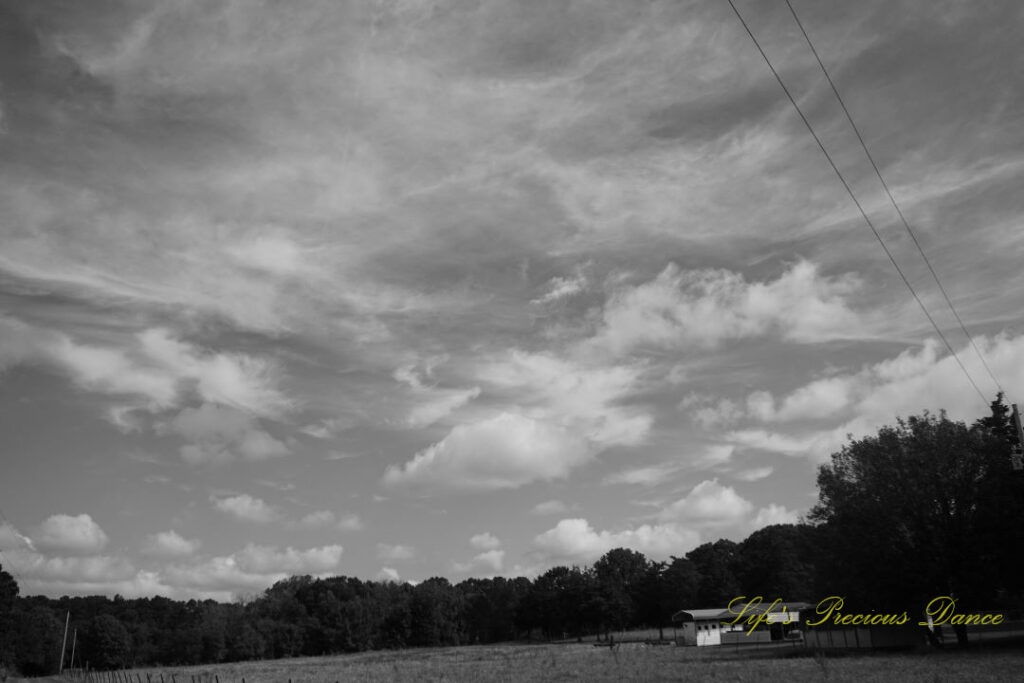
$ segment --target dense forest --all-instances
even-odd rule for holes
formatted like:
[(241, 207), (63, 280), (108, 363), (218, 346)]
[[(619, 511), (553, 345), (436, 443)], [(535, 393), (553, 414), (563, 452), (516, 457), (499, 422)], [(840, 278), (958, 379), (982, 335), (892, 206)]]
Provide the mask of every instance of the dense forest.
[(954, 595), (963, 609), (998, 609), (1014, 617), (1024, 606), (1024, 556), (1024, 473), (1013, 469), (1011, 454), (1020, 444), (1002, 396), (992, 403), (992, 414), (968, 426), (939, 415), (914, 416), (840, 449), (818, 472), (819, 501), (803, 524), (766, 526), (738, 543), (723, 538), (661, 563), (630, 549), (614, 548), (589, 567), (555, 567), (537, 577), (469, 579), (453, 585), (446, 578), (432, 578), (417, 584), (364, 581), (348, 577), (314, 578), (302, 575), (279, 582), (254, 599), (227, 604), (153, 598), (21, 596), (12, 575), (0, 569), (0, 663), (30, 676), (57, 670), (66, 613), (78, 635), (75, 662), (96, 669), (202, 663), (341, 653), (375, 649), (483, 643), (530, 639), (566, 639), (636, 627), (670, 628), (670, 615), (682, 608), (724, 606), (739, 595), (812, 602), (828, 595), (842, 595), (850, 608), (920, 610), (930, 596)]

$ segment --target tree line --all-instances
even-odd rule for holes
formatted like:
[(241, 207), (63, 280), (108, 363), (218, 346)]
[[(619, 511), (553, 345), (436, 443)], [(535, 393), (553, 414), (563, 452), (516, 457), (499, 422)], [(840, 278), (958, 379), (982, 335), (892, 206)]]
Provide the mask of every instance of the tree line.
[(53, 673), (58, 667), (65, 614), (78, 634), (76, 660), (95, 669), (207, 663), (354, 652), (376, 649), (491, 643), (527, 639), (573, 639), (641, 627), (668, 629), (672, 613), (684, 608), (723, 607), (738, 596), (813, 602), (828, 595), (843, 596), (850, 611), (906, 610), (917, 615), (931, 596), (952, 595), (962, 611), (997, 608), (1014, 616), (1024, 608), (1024, 473), (1012, 470), (1010, 452), (1020, 444), (1001, 395), (992, 403), (992, 413), (969, 426), (940, 414), (913, 416), (846, 445), (818, 470), (819, 501), (802, 523), (767, 526), (738, 543), (722, 538), (665, 561), (654, 561), (631, 549), (613, 548), (591, 566), (557, 566), (534, 578), (472, 578), (453, 584), (440, 576), (415, 584), (297, 576), (278, 582), (253, 599), (231, 603), (163, 598), (20, 596), (17, 582), (0, 567), (0, 663), (28, 675)]

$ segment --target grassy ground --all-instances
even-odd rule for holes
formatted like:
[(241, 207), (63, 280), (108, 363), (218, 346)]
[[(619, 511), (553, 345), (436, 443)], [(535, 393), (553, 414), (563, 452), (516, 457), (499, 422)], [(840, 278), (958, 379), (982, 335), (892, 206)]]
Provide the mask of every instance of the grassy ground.
[(437, 681), (496, 682), (585, 681), (724, 681), (739, 683), (786, 680), (849, 683), (868, 681), (900, 681), (928, 683), (967, 681), (980, 683), (1019, 680), (1024, 669), (1024, 652), (1017, 650), (875, 654), (836, 657), (774, 656), (767, 652), (736, 652), (721, 648), (650, 647), (626, 644), (614, 650), (585, 645), (504, 645), (375, 652), (333, 657), (307, 658), (156, 670), (138, 670), (144, 683), (150, 673), (154, 683), (159, 681), (158, 673), (163, 673), (165, 683), (171, 683), (171, 672), (180, 683), (212, 683), (243, 683), (329, 683), (351, 681), (374, 683)]

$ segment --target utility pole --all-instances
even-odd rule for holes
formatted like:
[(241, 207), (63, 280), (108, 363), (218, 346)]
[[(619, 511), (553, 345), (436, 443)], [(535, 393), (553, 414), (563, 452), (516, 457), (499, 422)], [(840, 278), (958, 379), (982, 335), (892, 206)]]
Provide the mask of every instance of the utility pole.
[(64, 659), (66, 647), (66, 640), (70, 617), (70, 611), (68, 611), (67, 615), (62, 644), (62, 649), (59, 668), (59, 673), (63, 673)]
[(1012, 420), (1017, 436), (1018, 442), (1011, 452), (1011, 460), (1013, 469), (1017, 471), (1024, 469), (1024, 431), (1018, 410), (1017, 404), (1012, 404)]

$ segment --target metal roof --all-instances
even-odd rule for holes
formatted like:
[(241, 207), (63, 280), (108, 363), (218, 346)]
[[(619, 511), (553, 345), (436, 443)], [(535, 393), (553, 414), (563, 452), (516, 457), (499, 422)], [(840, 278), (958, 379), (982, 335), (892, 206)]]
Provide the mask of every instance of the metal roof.
[(732, 610), (725, 608), (684, 609), (673, 614), (671, 620), (675, 622), (686, 620), (700, 621), (709, 620), (735, 619), (740, 613), (755, 614), (786, 612), (798, 612), (812, 607), (811, 603), (799, 602), (781, 602), (777, 603), (761, 602), (756, 604), (740, 603), (733, 606)]

